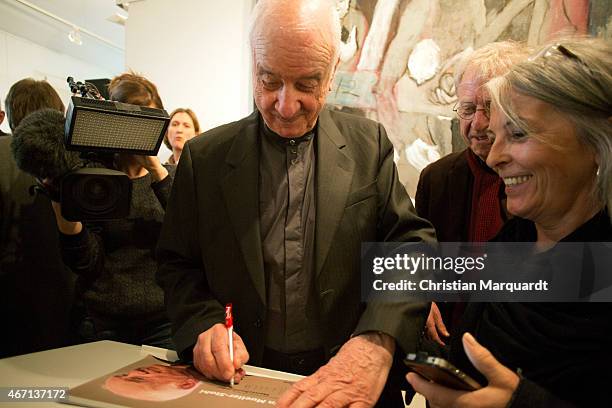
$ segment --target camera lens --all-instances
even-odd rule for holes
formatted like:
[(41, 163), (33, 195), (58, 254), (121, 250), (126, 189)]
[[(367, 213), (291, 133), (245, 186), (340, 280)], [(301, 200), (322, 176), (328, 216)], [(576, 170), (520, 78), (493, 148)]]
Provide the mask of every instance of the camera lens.
[(129, 217), (132, 186), (131, 181), (126, 174), (115, 170), (101, 167), (92, 167), (90, 168), (82, 168), (70, 173), (63, 177), (60, 188), (60, 197), (62, 205), (62, 214), (68, 221), (95, 220), (111, 220)]
[(115, 207), (117, 201), (120, 197), (121, 186), (111, 178), (91, 176), (81, 178), (73, 190), (73, 199), (84, 209), (91, 213), (103, 213)]
[(93, 202), (103, 202), (108, 198), (109, 192), (110, 187), (108, 181), (104, 179), (94, 179), (92, 180), (87, 180), (83, 187), (86, 196)]

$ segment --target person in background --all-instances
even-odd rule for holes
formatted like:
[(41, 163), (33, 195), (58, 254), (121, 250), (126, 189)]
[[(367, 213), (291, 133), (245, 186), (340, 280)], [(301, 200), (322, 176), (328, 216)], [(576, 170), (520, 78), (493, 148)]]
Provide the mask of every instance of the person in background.
[[(67, 221), (61, 214), (61, 203), (53, 202), (64, 260), (78, 276), (77, 297), (82, 310), (82, 316), (79, 320), (78, 334), (81, 341), (114, 340), (140, 345), (145, 344), (167, 348), (174, 348), (170, 339), (170, 324), (166, 316), (162, 291), (155, 281), (156, 262), (154, 258), (154, 251), (164, 215), (164, 210), (172, 185), (174, 166), (163, 166), (156, 156), (142, 156), (122, 153), (115, 156), (114, 167), (128, 175), (132, 183), (132, 191), (129, 216), (124, 219), (85, 223)], [(112, 79), (109, 85), (110, 100), (160, 109), (164, 108), (155, 85), (143, 77), (132, 73), (124, 73)]]
[[(0, 100), (0, 125), (2, 124), (5, 118), (5, 112), (6, 111), (2, 110), (2, 104)], [(3, 136), (7, 135), (7, 133), (3, 132), (0, 128), (0, 137)]]
[(170, 114), (170, 123), (166, 134), (164, 138), (164, 144), (172, 151), (172, 155), (168, 159), (167, 164), (178, 164), (181, 153), (186, 142), (200, 133), (200, 124), (194, 112), (188, 108), (177, 108)]
[[(226, 381), (243, 377), (241, 366), (250, 360), (255, 365), (308, 375), (278, 400), (279, 406), (368, 406), (404, 407), (399, 382), (406, 385), (402, 375), (389, 375), (395, 357), (415, 349), (428, 311), (428, 303), (366, 303), (361, 301), (361, 243), (368, 241), (432, 242), (434, 238), (432, 226), (416, 214), (395, 169), (392, 146), (383, 127), (374, 121), (324, 108), (339, 58), (340, 26), (333, 0), (260, 0), (255, 6), (250, 34), (253, 61), (252, 72), (256, 109), (248, 118), (213, 129), (185, 144), (158, 247), (158, 280), (164, 288), (177, 349), (183, 359), (193, 359), (195, 367), (208, 377)], [(235, 310), (234, 361), (229, 359), (227, 330), (224, 325), (224, 304), (232, 302)]]
[(12, 85), (5, 99), (5, 105), (6, 115), (11, 131), (15, 129), (23, 119), (28, 114), (41, 109), (48, 108), (56, 109), (64, 111), (64, 106), (58, 94), (48, 82), (44, 80), (39, 81), (31, 78), (25, 78)]
[[(513, 66), (507, 74), (492, 81), (488, 86), (493, 101), (489, 132), (493, 143), (486, 163), (497, 172), (505, 184), (508, 212), (514, 215), (493, 240), (504, 242), (533, 242), (536, 258), (553, 252), (558, 243), (612, 242), (611, 206), (612, 200), (612, 44), (602, 39), (561, 40), (545, 46), (529, 60)], [(427, 381), (413, 373), (408, 374), (408, 381), (436, 407), (592, 407), (609, 405), (612, 332), (612, 303), (501, 303), (472, 303), (466, 308), (461, 328), (451, 338), (451, 362), (471, 375), (485, 377), (489, 385), (474, 392), (457, 391)], [(591, 276), (590, 285), (594, 286), (598, 279), (592, 275), (596, 260), (590, 251), (585, 251), (583, 260), (575, 271), (576, 277)], [(609, 274), (609, 265), (605, 265), (602, 273)]]
[[(517, 42), (505, 41), (488, 44), (465, 56), (457, 68), (455, 79), (458, 100), (454, 108), (459, 120), (460, 132), (467, 146), (463, 151), (450, 154), (427, 166), (421, 173), (415, 198), (417, 214), (433, 223), (439, 242), (486, 242), (498, 233), (506, 219), (502, 181), (494, 171), (485, 164), (491, 145), (487, 132), (489, 124), (489, 99), (483, 85), (493, 77), (503, 74), (514, 64), (526, 59), (529, 55), (527, 47)], [(426, 325), (426, 334), (428, 338), (442, 345), (460, 318), (465, 305), (458, 303), (433, 303)]]
[[(13, 136), (0, 137), (0, 286), (2, 293), (0, 297), (1, 320), (7, 329), (1, 337), (0, 358), (65, 346), (72, 342), (70, 327), (70, 321), (75, 277), (62, 261), (55, 219), (48, 196), (41, 194), (31, 194), (31, 187), (37, 184), (35, 179), (18, 168), (11, 150)], [(15, 129), (27, 115), (40, 109), (47, 108), (64, 113), (64, 106), (58, 94), (48, 82), (26, 78), (12, 85), (7, 95), (5, 105), (10, 128)]]

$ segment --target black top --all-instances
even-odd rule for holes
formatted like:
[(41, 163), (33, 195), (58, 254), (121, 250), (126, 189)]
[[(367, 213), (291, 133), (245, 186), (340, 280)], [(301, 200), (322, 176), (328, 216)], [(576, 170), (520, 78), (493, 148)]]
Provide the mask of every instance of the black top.
[(150, 174), (132, 180), (132, 193), (129, 216), (123, 219), (91, 222), (85, 223), (81, 232), (75, 235), (59, 234), (63, 259), (79, 277), (77, 284), (77, 298), (83, 302), (88, 314), (102, 318), (119, 321), (132, 320), (137, 318), (139, 322), (166, 320), (163, 299), (163, 293), (154, 278), (157, 266), (154, 253), (174, 175), (175, 166), (166, 165), (169, 175), (161, 181), (153, 182)]
[[(520, 369), (522, 376), (520, 384), (513, 397), (510, 407), (523, 407), (598, 406), (607, 401), (611, 397), (612, 367), (612, 303), (473, 303), (468, 306), (461, 328), (451, 342), (451, 361), (486, 383), (483, 377), (469, 363), (462, 347), (461, 336), (468, 330), (503, 364), (514, 370)], [(560, 242), (612, 242), (612, 226), (607, 211), (602, 211)], [(505, 242), (530, 242), (536, 240), (536, 231), (533, 222), (515, 217), (506, 224), (494, 240)]]

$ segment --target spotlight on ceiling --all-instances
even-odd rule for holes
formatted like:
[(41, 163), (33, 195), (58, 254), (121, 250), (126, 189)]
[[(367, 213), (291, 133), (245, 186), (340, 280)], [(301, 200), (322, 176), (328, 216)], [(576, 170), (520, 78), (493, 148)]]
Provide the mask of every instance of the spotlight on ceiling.
[(80, 32), (80, 29), (77, 27), (73, 27), (71, 31), (68, 33), (68, 37), (71, 42), (78, 45), (82, 45), (82, 40)]
[(128, 11), (130, 3), (136, 3), (134, 2), (145, 1), (143, 0), (115, 0), (116, 5), (126, 11)]

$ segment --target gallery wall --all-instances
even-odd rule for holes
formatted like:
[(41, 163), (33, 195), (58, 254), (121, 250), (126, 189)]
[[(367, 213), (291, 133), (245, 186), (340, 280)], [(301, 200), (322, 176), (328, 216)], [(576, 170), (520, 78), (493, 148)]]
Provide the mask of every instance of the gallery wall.
[[(70, 75), (76, 78), (84, 79), (112, 77), (115, 73), (107, 69), (39, 45), (21, 37), (16, 36), (0, 29), (0, 97), (4, 109), (4, 100), (11, 85), (21, 79), (29, 77), (39, 80), (47, 80), (59, 94), (66, 106), (71, 96), (65, 78)], [(10, 133), (8, 123), (6, 119), (0, 126), (3, 131)]]
[[(148, 0), (131, 4), (129, 11), (130, 16), (126, 26), (126, 67), (144, 75), (157, 85), (165, 107), (169, 112), (178, 107), (189, 107), (196, 113), (202, 128), (206, 130), (228, 122), (240, 119), (253, 111), (250, 72), (250, 56), (248, 44), (248, 19), (254, 0), (237, 0), (215, 1), (186, 0), (172, 1)], [(164, 160), (171, 154), (163, 145), (159, 155)]]

